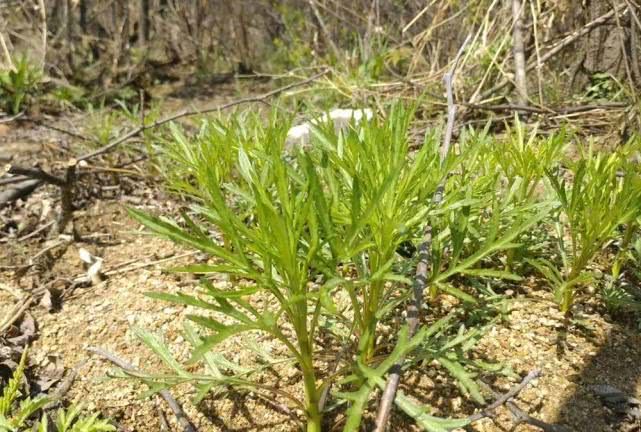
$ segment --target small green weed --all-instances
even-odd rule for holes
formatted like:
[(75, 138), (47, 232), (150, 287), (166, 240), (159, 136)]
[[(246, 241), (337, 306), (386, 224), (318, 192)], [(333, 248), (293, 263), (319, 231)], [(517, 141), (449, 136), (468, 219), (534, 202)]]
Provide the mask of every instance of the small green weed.
[(39, 93), (43, 76), (41, 69), (31, 63), (27, 57), (22, 57), (16, 62), (15, 69), (0, 70), (0, 98), (3, 102), (2, 108), (6, 111), (12, 114), (17, 114), (26, 106), (28, 106)]
[(47, 414), (43, 413), (39, 420), (32, 419), (36, 413), (54, 400), (48, 397), (24, 398), (19, 401), (21, 395), (20, 390), (25, 370), (27, 353), (25, 349), (19, 364), (12, 377), (6, 385), (0, 398), (0, 432), (24, 432), (28, 431), (47, 432), (106, 432), (113, 431), (117, 429), (107, 421), (98, 418), (98, 414), (92, 414), (88, 416), (82, 416), (82, 407), (78, 405), (73, 405), (66, 409), (59, 409), (55, 415), (55, 421), (52, 425)]

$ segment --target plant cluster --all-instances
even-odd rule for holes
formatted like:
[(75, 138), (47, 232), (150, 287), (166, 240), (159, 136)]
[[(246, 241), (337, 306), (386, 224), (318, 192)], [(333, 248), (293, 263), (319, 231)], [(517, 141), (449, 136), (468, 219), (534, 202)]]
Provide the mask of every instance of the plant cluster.
[(0, 101), (2, 101), (2, 109), (12, 114), (17, 114), (22, 110), (25, 105), (29, 105), (31, 101), (40, 91), (43, 75), (41, 69), (31, 63), (26, 56), (21, 58), (17, 61), (15, 66), (0, 71)]
[(4, 388), (0, 401), (0, 432), (25, 432), (29, 430), (40, 432), (108, 432), (113, 431), (117, 429), (107, 421), (99, 418), (99, 414), (82, 415), (83, 408), (79, 405), (72, 405), (65, 409), (58, 409), (54, 416), (55, 420), (51, 421), (47, 413), (43, 413), (39, 420), (32, 421), (36, 414), (55, 400), (45, 396), (21, 398), (20, 390), (24, 377), (27, 355), (26, 349), (22, 356), (21, 360), (12, 377)]
[[(157, 234), (210, 255), (210, 262), (173, 269), (202, 276), (200, 293), (149, 293), (152, 297), (192, 307), (199, 312), (188, 317), (205, 331), (202, 335), (189, 323), (184, 332), (193, 349), (188, 365), (204, 362), (205, 371), (196, 373), (176, 361), (158, 337), (138, 329), (140, 337), (169, 367), (167, 374), (136, 373), (154, 391), (185, 382), (196, 384), (198, 401), (211, 390), (233, 386), (284, 396), (304, 412), (308, 431), (321, 431), (324, 412), (341, 407), (346, 411), (344, 431), (358, 431), (374, 390), (383, 387), (388, 370), (401, 359), (406, 370), (436, 362), (457, 380), (462, 390), (480, 405), (485, 399), (475, 380), (480, 372), (510, 372), (499, 366), (477, 361), (468, 356), (486, 325), (500, 318), (503, 302), (491, 285), (521, 279), (514, 271), (517, 264), (535, 266), (553, 283), (562, 309), (568, 313), (579, 289), (586, 282), (585, 268), (616, 235), (618, 229), (635, 230), (641, 207), (641, 178), (622, 150), (609, 157), (587, 153), (569, 166), (562, 155), (568, 135), (562, 132), (544, 138), (517, 123), (507, 139), (498, 143), (485, 131), (463, 131), (456, 153), (440, 160), (438, 133), (429, 133), (415, 152), (408, 133), (414, 111), (396, 103), (382, 120), (377, 119), (338, 133), (331, 124), (316, 126), (311, 147), (286, 153), (284, 145), (289, 123), (275, 114), (266, 126), (255, 116), (223, 122), (205, 120), (195, 139), (188, 139), (177, 126), (172, 126), (161, 150), (169, 187), (192, 203), (176, 222), (131, 209), (132, 216)], [(417, 245), (428, 226), (430, 265), (427, 284), (431, 302), (444, 292), (459, 305), (448, 316), (421, 326), (414, 336), (399, 321), (399, 307), (411, 297)], [(231, 339), (241, 344), (253, 334), (264, 334), (278, 342), (287, 354), (280, 358), (257, 348), (262, 366), (250, 370), (213, 353), (216, 346)], [(288, 362), (296, 365), (302, 377), (304, 400), (252, 378), (267, 368)], [(410, 397), (399, 392), (394, 403), (426, 430), (441, 431), (463, 426), (469, 419), (439, 419)], [(550, 251), (557, 244), (561, 262), (558, 270)], [(215, 282), (219, 274), (228, 274), (232, 287)], [(394, 343), (383, 329), (391, 324), (398, 333)], [(328, 373), (327, 357), (336, 358), (335, 373)], [(431, 198), (442, 188), (444, 200), (438, 204)], [(324, 403), (330, 393), (331, 406)]]

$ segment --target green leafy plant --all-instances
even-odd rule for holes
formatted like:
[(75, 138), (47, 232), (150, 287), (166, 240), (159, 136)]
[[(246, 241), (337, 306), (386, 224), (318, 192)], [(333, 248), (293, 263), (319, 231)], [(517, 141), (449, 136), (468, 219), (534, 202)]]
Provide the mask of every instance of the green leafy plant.
[(623, 311), (628, 311), (641, 314), (641, 296), (633, 294), (629, 289), (629, 285), (624, 274), (626, 271), (630, 273), (629, 278), (639, 280), (641, 275), (638, 269), (641, 262), (641, 238), (638, 237), (633, 240), (635, 232), (639, 229), (639, 219), (628, 223), (628, 224), (620, 241), (619, 250), (612, 265), (611, 274), (606, 276), (606, 280), (601, 292), (602, 298), (606, 307), (610, 313), (615, 313)]
[[(113, 431), (117, 429), (107, 421), (99, 418), (97, 414), (82, 416), (82, 407), (78, 405), (73, 405), (66, 409), (61, 409), (57, 411), (55, 423), (51, 426), (47, 414), (43, 413), (39, 422), (29, 420), (40, 410), (53, 401), (50, 397), (25, 398), (18, 401), (21, 395), (20, 390), (25, 370), (27, 355), (26, 349), (22, 355), (20, 362), (6, 386), (0, 399), (0, 432), (25, 432), (29, 430), (35, 430), (39, 432), (106, 432)], [(36, 423), (32, 428), (29, 423)]]
[[(356, 277), (348, 270), (345, 277), (329, 280), (326, 286), (340, 287), (348, 292), (359, 338), (361, 359), (366, 364), (374, 355), (377, 324), (400, 299), (395, 294), (403, 284), (412, 284), (407, 274), (401, 269), (403, 258), (398, 252), (406, 244), (413, 244), (427, 220), (432, 224), (434, 240), (432, 254), (434, 262), (430, 284), (433, 297), (440, 288), (473, 303), (474, 298), (459, 291), (446, 282), (453, 276), (463, 274), (478, 276), (516, 278), (509, 273), (491, 269), (477, 268), (481, 262), (496, 253), (515, 247), (515, 237), (545, 216), (546, 210), (540, 206), (532, 213), (526, 203), (515, 205), (496, 196), (497, 184), (496, 175), (479, 175), (478, 165), (482, 156), (479, 150), (479, 137), (471, 136), (458, 156), (451, 156), (441, 165), (438, 153), (439, 136), (430, 133), (421, 147), (414, 155), (409, 152), (408, 130), (413, 111), (396, 104), (383, 124), (372, 122), (358, 131), (354, 129), (337, 137), (333, 127), (317, 129), (318, 148), (310, 153), (311, 162), (307, 171), (317, 191), (316, 211), (334, 261), (344, 263), (343, 269), (353, 269)], [(460, 170), (461, 174), (451, 177), (445, 184), (446, 203), (437, 209), (432, 203), (432, 196), (451, 170)], [(498, 205), (499, 199), (506, 205)]]
[[(328, 264), (328, 282), (325, 286), (329, 291), (338, 286), (348, 292), (360, 343), (361, 362), (367, 363), (374, 354), (377, 323), (391, 307), (390, 296), (399, 282), (408, 284), (408, 280), (393, 269), (400, 257), (396, 252), (403, 243), (412, 240), (428, 211), (431, 198), (445, 171), (439, 167), (436, 136), (430, 136), (418, 152), (410, 158), (409, 152), (408, 129), (413, 112), (397, 104), (391, 110), (385, 122), (372, 122), (358, 131), (354, 129), (338, 137), (332, 125), (316, 130), (317, 148), (308, 155), (306, 171), (315, 193), (314, 211), (318, 216), (332, 259)], [(344, 269), (353, 269), (358, 276), (354, 279), (342, 277), (333, 280), (333, 265), (338, 262), (345, 263)], [(335, 310), (335, 306), (328, 304), (329, 310)]]
[(39, 92), (43, 76), (41, 69), (31, 63), (25, 55), (17, 61), (15, 67), (4, 70), (0, 70), (0, 98), (3, 102), (3, 109), (13, 114), (17, 114), (23, 109), (24, 105), (28, 105)]
[[(517, 206), (524, 206), (546, 201), (544, 183), (546, 176), (546, 172), (557, 168), (563, 157), (563, 153), (568, 141), (568, 133), (564, 129), (545, 137), (539, 136), (536, 124), (529, 132), (516, 116), (512, 127), (507, 126), (508, 131), (507, 138), (503, 140), (491, 139), (485, 140), (484, 149), (487, 153), (485, 171), (489, 173), (499, 171), (501, 175), (501, 181), (505, 183), (505, 188), (511, 192), (504, 197)], [(544, 246), (547, 233), (545, 229), (532, 229), (520, 234), (517, 239), (520, 245), (507, 251), (505, 264), (506, 270), (513, 270), (514, 266), (528, 258), (532, 258), (535, 251), (541, 251)]]
[[(226, 188), (214, 166), (207, 168), (202, 177), (203, 205), (193, 208), (193, 217), (183, 213), (184, 228), (131, 209), (131, 215), (154, 231), (175, 241), (198, 249), (218, 259), (219, 263), (186, 267), (179, 270), (198, 274), (225, 273), (246, 281), (243, 286), (229, 290), (216, 289), (207, 279), (203, 279), (203, 299), (186, 295), (150, 294), (156, 298), (194, 306), (226, 316), (226, 322), (207, 316), (191, 316), (194, 322), (213, 331), (194, 351), (191, 362), (195, 362), (203, 358), (214, 346), (235, 335), (257, 331), (267, 333), (286, 347), (302, 371), (305, 391), (305, 409), (309, 431), (319, 431), (321, 423), (318, 402), (320, 394), (314, 364), (314, 339), (317, 328), (318, 314), (309, 314), (320, 307), (319, 292), (311, 287), (310, 272), (320, 252), (318, 219), (312, 210), (312, 187), (309, 181), (292, 173), (291, 165), (282, 158), (280, 152), (266, 152), (261, 155), (262, 166), (252, 161), (260, 159), (256, 156), (250, 157), (241, 145), (234, 167), (238, 172), (243, 194)], [(206, 221), (217, 229), (229, 243), (229, 247), (223, 247), (198, 225)], [(249, 207), (255, 219), (250, 223), (233, 211), (231, 203), (239, 200)], [(266, 296), (262, 306), (258, 308), (245, 299), (251, 296)]]
[[(435, 227), (434, 262), (430, 280), (435, 294), (444, 291), (480, 308), (475, 296), (456, 288), (451, 281), (458, 276), (477, 278), (518, 278), (511, 273), (491, 267), (497, 254), (516, 246), (515, 238), (547, 214), (546, 205), (519, 205), (504, 197), (515, 189), (502, 190), (496, 172), (489, 174), (480, 169), (483, 161), (480, 140), (473, 136), (466, 138), (459, 155), (453, 155), (441, 163), (438, 153), (438, 134), (429, 134), (418, 152), (410, 151), (409, 127), (414, 111), (396, 103), (384, 120), (375, 120), (337, 132), (333, 124), (316, 125), (309, 148), (286, 154), (284, 146), (288, 122), (275, 115), (266, 128), (257, 117), (225, 123), (205, 120), (199, 133), (191, 140), (177, 127), (170, 127), (170, 139), (163, 153), (171, 189), (187, 197), (192, 205), (182, 213), (182, 221), (173, 222), (132, 209), (130, 215), (157, 234), (210, 255), (210, 262), (173, 269), (203, 276), (199, 294), (149, 293), (151, 297), (197, 308), (201, 312), (188, 318), (208, 332), (201, 336), (189, 325), (184, 332), (193, 347), (190, 365), (203, 360), (206, 373), (192, 373), (173, 358), (160, 339), (139, 329), (138, 336), (167, 364), (171, 373), (136, 373), (154, 391), (184, 382), (196, 384), (198, 400), (211, 390), (229, 385), (285, 396), (305, 412), (308, 431), (321, 430), (320, 394), (333, 382), (341, 390), (335, 395), (350, 403), (348, 424), (358, 428), (367, 398), (397, 359), (419, 349), (441, 362), (474, 398), (481, 400), (464, 358), (475, 332), (439, 337), (439, 342), (429, 341), (433, 330), (421, 330), (413, 338), (403, 329), (395, 348), (377, 350), (378, 325), (408, 297), (415, 259), (410, 252), (427, 221)], [(267, 334), (287, 349), (289, 357), (276, 360), (266, 353), (259, 354), (267, 367), (282, 362), (295, 363), (302, 373), (305, 401), (251, 379), (262, 367), (247, 370), (212, 352), (215, 346), (232, 338), (244, 345), (252, 333)], [(324, 348), (316, 343), (322, 333), (346, 346), (358, 361), (338, 374), (321, 378), (317, 365)], [(441, 420), (424, 418), (418, 406), (401, 397), (404, 408), (422, 424)], [(443, 183), (447, 200), (440, 206), (433, 205), (432, 196)], [(231, 276), (232, 287), (222, 287), (211, 280), (217, 273)], [(452, 169), (461, 172), (448, 178)]]
[(546, 176), (546, 172), (554, 168), (563, 159), (563, 153), (568, 141), (568, 133), (563, 129), (546, 137), (541, 138), (535, 125), (529, 132), (516, 116), (514, 126), (507, 131), (508, 138), (504, 140), (491, 140), (486, 146), (490, 152), (491, 162), (500, 168), (501, 172), (506, 179), (508, 188), (516, 187), (516, 193), (512, 196), (516, 202), (531, 202), (535, 196), (537, 190)]
[(590, 149), (581, 159), (570, 164), (569, 170), (572, 178), (572, 182), (560, 177), (559, 173), (548, 170), (547, 176), (557, 201), (555, 216), (555, 224), (557, 248), (561, 261), (560, 270), (550, 261), (543, 259), (529, 261), (552, 283), (555, 290), (555, 297), (564, 313), (569, 313), (572, 306), (577, 288), (591, 280), (591, 275), (585, 272), (587, 267), (608, 242), (617, 237), (616, 228), (633, 221), (637, 217), (641, 203), (641, 179), (637, 171), (629, 162), (623, 152), (615, 152), (609, 155), (600, 153), (594, 154)]
[(604, 100), (612, 101), (619, 100), (624, 93), (624, 87), (614, 76), (608, 73), (595, 73), (590, 78), (590, 82), (586, 90), (586, 98), (593, 100)]
[[(213, 176), (223, 183), (228, 184), (238, 172), (234, 168), (237, 161), (239, 148), (243, 147), (245, 151), (253, 152), (256, 146), (256, 142), (260, 142), (262, 147), (274, 139), (261, 128), (257, 128), (258, 120), (255, 116), (230, 117), (226, 123), (219, 119), (209, 120), (203, 120), (196, 136), (188, 138), (180, 127), (172, 122), (168, 127), (168, 133), (156, 150), (158, 163), (170, 189), (198, 201), (203, 201), (202, 196), (207, 194), (208, 177)], [(251, 136), (253, 130), (258, 136)]]

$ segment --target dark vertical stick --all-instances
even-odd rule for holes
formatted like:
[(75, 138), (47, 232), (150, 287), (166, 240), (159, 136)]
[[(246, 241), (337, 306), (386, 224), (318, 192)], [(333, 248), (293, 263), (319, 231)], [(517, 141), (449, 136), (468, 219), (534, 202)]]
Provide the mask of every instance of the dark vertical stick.
[(515, 83), (518, 96), (518, 103), (523, 106), (527, 105), (528, 99), (527, 91), (525, 55), (523, 39), (523, 27), (522, 23), (523, 7), (520, 0), (512, 0), (513, 32), (513, 51), (515, 74)]
[[(419, 260), (417, 265), (413, 287), (414, 299), (407, 305), (407, 320), (410, 336), (414, 335), (420, 323), (420, 312), (422, 305), (423, 293), (427, 286), (429, 263), (429, 252), (431, 248), (432, 236), (432, 226), (428, 223), (425, 228), (423, 241), (419, 247)], [(460, 58), (471, 37), (471, 33), (465, 40), (458, 52), (450, 70), (444, 75), (444, 84), (446, 88), (448, 105), (446, 129), (440, 155), (441, 166), (449, 153), (457, 108), (454, 103), (453, 86), (453, 79)], [(391, 369), (381, 400), (377, 414), (375, 432), (382, 432), (386, 430), (400, 379), (404, 357), (402, 357)], [(437, 188), (432, 202), (437, 206), (442, 201), (444, 188), (441, 183)]]
[(78, 4), (79, 4), (79, 23), (82, 34), (82, 36), (87, 36), (88, 30), (88, 23), (87, 19), (88, 15), (88, 4), (87, 4), (89, 0), (80, 0)]
[(73, 219), (74, 207), (73, 203), (76, 178), (76, 173), (77, 161), (74, 159), (70, 159), (67, 164), (67, 168), (65, 176), (65, 184), (60, 186), (61, 190), (61, 207), (60, 214), (56, 223), (53, 228), (52, 234), (63, 234), (67, 226)]
[(150, 6), (149, 4), (149, 0), (140, 0), (140, 10), (139, 25), (138, 32), (139, 30), (138, 41), (140, 46), (144, 48), (147, 43), (149, 39), (150, 17), (149, 10)]

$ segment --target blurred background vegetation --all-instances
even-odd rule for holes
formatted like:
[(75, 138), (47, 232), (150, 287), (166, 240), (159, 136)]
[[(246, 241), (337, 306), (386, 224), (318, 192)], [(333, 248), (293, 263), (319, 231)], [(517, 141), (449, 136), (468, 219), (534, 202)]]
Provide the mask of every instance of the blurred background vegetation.
[(166, 0), (10, 0), (0, 3), (0, 33), (2, 37), (2, 69), (17, 69), (24, 56), (46, 76), (45, 81), (56, 88), (57, 98), (73, 102), (90, 92), (105, 97), (117, 91), (136, 98), (139, 90), (161, 83), (181, 81), (186, 88), (198, 84), (216, 84), (240, 76), (263, 77), (327, 64), (336, 70), (334, 84), (348, 97), (368, 95), (366, 90), (411, 96), (427, 90), (442, 95), (441, 77), (467, 34), (474, 35), (459, 77), (458, 91), (471, 103), (510, 101), (513, 76), (511, 40), (514, 20), (514, 2), (519, 6), (530, 102), (540, 105), (557, 104), (574, 98), (619, 100), (626, 97), (636, 100), (634, 92), (641, 81), (639, 58), (639, 8), (634, 0), (624, 0), (614, 4), (607, 0), (464, 1), (454, 0), (356, 0), (348, 3), (338, 0), (194, 0), (188, 1)]

